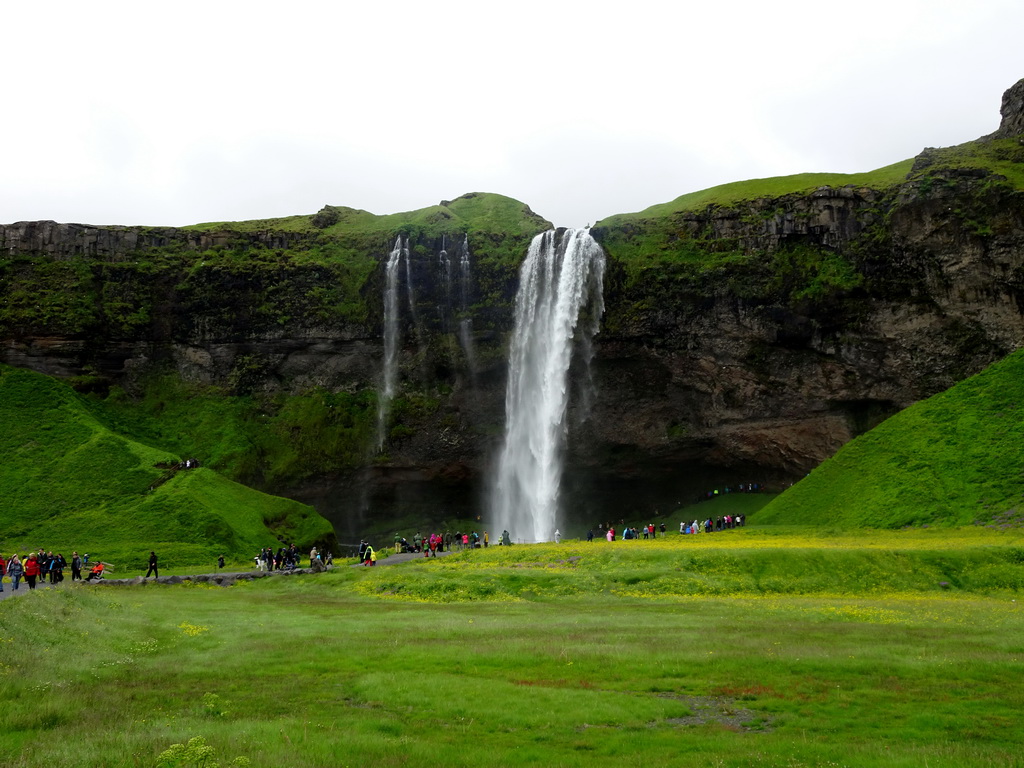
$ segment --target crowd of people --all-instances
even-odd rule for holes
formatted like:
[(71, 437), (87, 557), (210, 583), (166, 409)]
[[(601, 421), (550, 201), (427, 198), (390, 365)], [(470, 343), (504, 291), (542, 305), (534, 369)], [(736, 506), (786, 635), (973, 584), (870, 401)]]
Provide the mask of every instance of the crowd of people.
[(704, 533), (708, 533), (736, 528), (745, 525), (745, 515), (725, 515), (715, 518), (708, 518), (702, 521), (696, 520), (689, 522), (681, 522), (679, 534), (696, 534), (701, 533), (702, 528)]
[[(620, 522), (621, 528), (617, 530), (612, 523), (598, 523), (599, 537), (604, 538), (610, 542), (619, 539), (623, 540), (656, 539), (659, 533), (663, 538), (666, 534), (667, 530), (665, 523), (660, 523), (660, 530), (652, 523), (640, 527), (628, 526)], [(587, 536), (587, 541), (592, 541), (595, 537), (593, 529), (589, 529)]]
[[(424, 557), (436, 556), (437, 552), (454, 551), (489, 547), (491, 542), (489, 531), (484, 530), (482, 535), (476, 531), (466, 532), (457, 531), (453, 533), (449, 531), (442, 533), (437, 532), (426, 535), (417, 532), (411, 540), (396, 533), (394, 537), (394, 554), (411, 553), (422, 553)], [(510, 533), (505, 529), (497, 542), (498, 547), (511, 545)], [(363, 556), (367, 542), (363, 541), (360, 545), (359, 559), (365, 563)]]
[[(293, 543), (286, 546), (279, 547), (276, 552), (270, 547), (263, 548), (254, 558), (255, 567), (262, 571), (275, 571), (294, 570), (300, 567), (301, 556), (297, 546)], [(309, 567), (313, 568), (317, 562), (326, 566), (333, 564), (333, 556), (331, 552), (321, 552), (314, 546), (309, 553)], [(218, 561), (219, 567), (224, 567), (224, 560), (222, 555)]]
[[(612, 523), (599, 523), (597, 537), (605, 539), (610, 542), (618, 540), (651, 540), (667, 536), (667, 525), (663, 523), (656, 527), (653, 523), (638, 527), (630, 526), (620, 523), (621, 529), (616, 529)], [(745, 523), (745, 515), (725, 515), (715, 518), (709, 517), (703, 520), (684, 521), (680, 523), (679, 534), (686, 535), (701, 533), (708, 533), (742, 527)], [(585, 539), (589, 542), (594, 540), (595, 536), (594, 530), (590, 528)]]
[(443, 534), (435, 532), (425, 536), (418, 532), (413, 536), (411, 541), (396, 533), (394, 539), (394, 550), (396, 554), (405, 553), (423, 553), (424, 557), (435, 556), (437, 552), (454, 551), (484, 547), (488, 547), (490, 542), (489, 532), (485, 530), (482, 536), (476, 531), (468, 532), (457, 531), (453, 534), (450, 530)]
[[(4, 592), (3, 577), (8, 577), (13, 591), (18, 591), (23, 581), (31, 589), (35, 589), (38, 583), (58, 584), (65, 580), (65, 571), (70, 569), (72, 581), (83, 580), (82, 573), (89, 563), (89, 554), (81, 556), (75, 550), (68, 561), (63, 554), (41, 549), (25, 555), (13, 554), (6, 559), (0, 554), (0, 592)], [(102, 573), (103, 567), (102, 563), (95, 563), (90, 569), (90, 573), (85, 580), (92, 580)]]

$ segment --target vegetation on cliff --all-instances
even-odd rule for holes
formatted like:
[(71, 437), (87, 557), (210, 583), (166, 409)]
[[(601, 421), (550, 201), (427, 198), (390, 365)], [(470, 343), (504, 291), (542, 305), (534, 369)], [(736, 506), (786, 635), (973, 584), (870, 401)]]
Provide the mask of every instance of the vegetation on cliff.
[[(86, 396), (91, 408), (114, 428), (147, 443), (164, 446), (178, 454), (200, 456), (205, 464), (233, 480), (261, 487), (280, 488), (310, 476), (326, 476), (350, 473), (369, 462), (377, 428), (377, 394), (368, 387), (351, 392), (314, 388), (296, 395), (277, 392), (237, 392), (222, 387), (184, 383), (171, 373), (151, 376), (143, 382), (137, 398), (116, 387), (105, 393)], [(388, 445), (397, 444), (438, 409), (439, 399), (420, 392), (406, 392), (393, 399), (389, 420)]]
[(214, 564), (218, 555), (244, 558), (280, 539), (302, 545), (334, 540), (330, 525), (309, 506), (267, 495), (227, 480), (209, 467), (173, 470), (189, 454), (168, 449), (165, 443), (145, 444), (109, 429), (101, 413), (68, 386), (41, 374), (0, 366), (0, 456), (0, 498), (4, 498), (4, 512), (0, 519), (0, 540), (13, 552), (60, 546), (68, 559), (72, 547), (123, 567), (142, 567), (150, 549), (158, 550), (164, 564)]
[[(325, 328), (372, 327), (380, 323), (380, 291), (368, 290), (399, 233), (408, 238), (415, 255), (433, 257), (445, 237), (450, 248), (455, 238), (469, 237), (481, 300), (501, 299), (531, 236), (552, 226), (522, 203), (500, 195), (472, 193), (422, 210), (380, 216), (352, 209), (327, 206), (317, 214), (279, 219), (201, 224), (179, 229), (119, 228), (122, 243), (114, 243), (105, 255), (92, 255), (80, 240), (89, 234), (72, 234), (67, 244), (49, 244), (43, 252), (25, 251), (20, 244), (7, 247), (0, 259), (0, 335), (61, 334), (93, 338), (122, 339), (143, 335), (160, 341), (201, 332), (206, 338), (280, 332), (283, 327)], [(53, 257), (63, 247), (72, 252)]]
[(894, 415), (873, 430), (853, 440), (755, 515), (757, 525), (816, 524), (840, 528), (978, 524), (1003, 528), (1024, 526), (1024, 349), (947, 390)]
[(594, 231), (616, 266), (623, 300), (610, 311), (609, 322), (614, 331), (628, 327), (632, 318), (646, 306), (664, 303), (673, 291), (697, 296), (728, 295), (748, 303), (857, 315), (856, 301), (881, 292), (891, 294), (901, 283), (891, 266), (903, 256), (894, 245), (893, 211), (938, 199), (947, 207), (948, 226), (964, 240), (994, 235), (992, 217), (1006, 198), (1024, 199), (1024, 148), (1018, 138), (986, 138), (953, 147), (925, 150), (916, 158), (860, 174), (807, 174), (736, 182), (692, 193), (636, 213), (614, 215), (596, 223)]

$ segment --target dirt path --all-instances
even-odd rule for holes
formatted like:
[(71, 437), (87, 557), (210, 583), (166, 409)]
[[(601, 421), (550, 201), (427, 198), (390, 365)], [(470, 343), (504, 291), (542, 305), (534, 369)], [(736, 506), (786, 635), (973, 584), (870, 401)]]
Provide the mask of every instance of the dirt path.
[[(222, 586), (229, 586), (240, 580), (250, 580), (269, 577), (277, 577), (302, 574), (314, 574), (313, 569), (301, 568), (288, 571), (275, 571), (269, 572), (256, 570), (237, 572), (222, 572), (188, 575), (173, 575), (147, 579), (142, 576), (127, 578), (106, 578), (90, 584), (103, 585), (141, 585), (150, 583), (173, 584), (189, 581), (200, 583), (211, 583)], [(378, 566), (396, 565), (418, 559), (425, 559), (422, 553), (391, 554), (377, 561)], [(3, 585), (4, 589), (0, 594), (0, 601), (16, 595), (23, 595), (31, 591), (23, 580), (18, 591), (14, 591), (9, 583)], [(66, 581), (58, 585), (53, 585), (43, 582), (37, 582), (37, 588), (61, 587), (72, 582)], [(452, 554), (453, 550), (437, 552), (437, 558)], [(363, 567), (360, 562), (349, 567)]]
[[(15, 596), (25, 594), (31, 591), (23, 578), (17, 591), (13, 590), (11, 583), (3, 583), (3, 592), (0, 592), (0, 601)], [(59, 585), (52, 585), (46, 582), (37, 581), (36, 588), (51, 588)]]

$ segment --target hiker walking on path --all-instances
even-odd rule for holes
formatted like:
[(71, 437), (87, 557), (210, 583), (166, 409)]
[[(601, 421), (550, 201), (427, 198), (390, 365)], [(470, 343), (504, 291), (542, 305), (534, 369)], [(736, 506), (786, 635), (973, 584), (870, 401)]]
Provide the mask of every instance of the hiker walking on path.
[(6, 574), (7, 570), (7, 563), (4, 559), (1, 553), (0, 556), (0, 592), (3, 592), (3, 579)]
[(64, 581), (63, 571), (66, 565), (66, 561), (62, 554), (58, 553), (57, 555), (51, 558), (50, 565), (50, 584), (56, 584)]
[(157, 557), (155, 551), (151, 551), (148, 562), (149, 568), (146, 574), (145, 578), (149, 577), (151, 573), (157, 578), (159, 578), (157, 561)]
[(82, 559), (75, 550), (72, 555), (71, 565), (72, 573), (72, 581), (81, 580), (82, 578), (81, 571), (83, 563), (82, 564)]
[(28, 556), (24, 566), (24, 571), (25, 579), (29, 586), (29, 590), (34, 590), (36, 585), (36, 580), (40, 573), (40, 567), (38, 557), (34, 552)]
[(6, 570), (7, 574), (11, 579), (12, 587), (12, 591), (18, 591), (20, 582), (24, 574), (24, 568), (17, 554), (13, 554), (7, 564)]

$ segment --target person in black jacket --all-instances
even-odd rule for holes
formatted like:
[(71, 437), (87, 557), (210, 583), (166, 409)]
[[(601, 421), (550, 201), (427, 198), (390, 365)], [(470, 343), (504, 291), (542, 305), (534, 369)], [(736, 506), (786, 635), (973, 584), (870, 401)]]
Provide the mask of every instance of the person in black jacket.
[(154, 551), (151, 551), (149, 559), (149, 568), (145, 577), (148, 578), (152, 574), (157, 578), (159, 577), (158, 570), (157, 561), (157, 557)]

